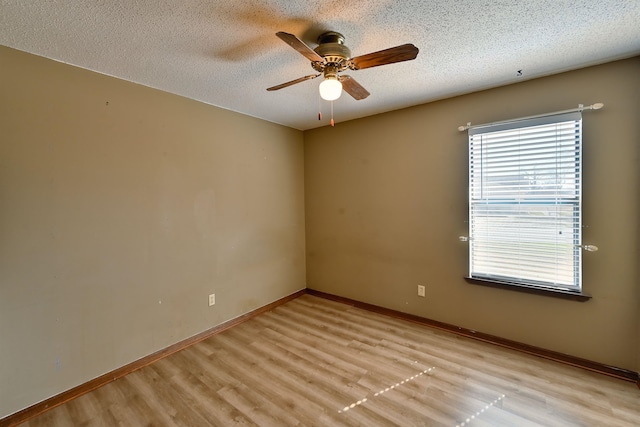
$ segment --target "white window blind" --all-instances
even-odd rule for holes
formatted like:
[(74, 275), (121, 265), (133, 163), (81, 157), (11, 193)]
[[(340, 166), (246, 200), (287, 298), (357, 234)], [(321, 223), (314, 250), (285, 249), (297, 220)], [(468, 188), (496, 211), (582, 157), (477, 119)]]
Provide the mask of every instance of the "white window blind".
[(469, 206), (470, 228), (470, 277), (519, 284), (581, 291), (581, 155), (582, 125), (581, 112), (576, 112), (472, 128), (469, 131)]

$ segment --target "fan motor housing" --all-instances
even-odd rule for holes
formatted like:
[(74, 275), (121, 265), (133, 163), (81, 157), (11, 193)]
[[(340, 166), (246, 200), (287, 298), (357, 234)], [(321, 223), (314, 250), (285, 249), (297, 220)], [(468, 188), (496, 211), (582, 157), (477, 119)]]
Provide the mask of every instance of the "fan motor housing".
[(351, 52), (349, 48), (344, 45), (344, 36), (339, 33), (330, 31), (332, 32), (326, 32), (320, 35), (317, 40), (319, 45), (313, 50), (324, 58), (324, 63), (312, 63), (313, 68), (317, 71), (324, 71), (325, 65), (330, 64), (337, 67), (339, 71), (346, 69), (348, 65), (347, 63), (351, 56)]

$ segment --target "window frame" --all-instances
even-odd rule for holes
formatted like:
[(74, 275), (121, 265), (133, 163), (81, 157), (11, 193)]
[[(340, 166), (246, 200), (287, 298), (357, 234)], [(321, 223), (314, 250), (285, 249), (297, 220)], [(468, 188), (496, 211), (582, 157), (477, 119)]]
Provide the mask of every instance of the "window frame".
[[(582, 256), (581, 252), (582, 238), (582, 147), (583, 143), (582, 128), (582, 116), (580, 110), (501, 122), (485, 125), (470, 127), (468, 137), (469, 147), (469, 185), (468, 189), (469, 225), (469, 273), (466, 278), (468, 282), (478, 284), (532, 292), (581, 300), (591, 298), (582, 291)], [(474, 251), (478, 238), (474, 230), (474, 218), (473, 209), (481, 204), (474, 197), (474, 190), (476, 190), (478, 178), (474, 176), (479, 168), (472, 163), (477, 160), (479, 154), (473, 154), (475, 140), (484, 136), (498, 132), (516, 132), (520, 130), (544, 126), (551, 128), (570, 121), (575, 129), (576, 134), (573, 138), (576, 142), (572, 149), (576, 150), (575, 159), (575, 182), (576, 188), (574, 196), (575, 200), (572, 216), (572, 234), (573, 248), (571, 257), (573, 273), (572, 277), (573, 283), (559, 283), (546, 280), (537, 281), (520, 277), (514, 273), (506, 276), (492, 273), (487, 274), (474, 270)], [(522, 198), (500, 196), (504, 204), (512, 203), (520, 205)], [(542, 206), (555, 206), (559, 204), (556, 196), (555, 203), (543, 202)], [(556, 169), (554, 176), (557, 182), (559, 173)], [(521, 218), (514, 214), (514, 219)], [(558, 151), (555, 155), (557, 160)]]

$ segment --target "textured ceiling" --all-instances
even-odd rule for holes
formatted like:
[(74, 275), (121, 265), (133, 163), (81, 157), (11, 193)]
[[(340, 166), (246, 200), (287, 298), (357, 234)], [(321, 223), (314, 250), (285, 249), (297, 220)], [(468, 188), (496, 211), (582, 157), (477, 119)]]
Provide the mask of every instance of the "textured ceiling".
[[(421, 50), (416, 60), (349, 72), (372, 95), (357, 102), (346, 94), (334, 103), (335, 119), (339, 122), (484, 89), (640, 54), (640, 0), (417, 0), (409, 1), (387, 0), (352, 1), (318, 0), (305, 1), (275, 0), (260, 1), (240, 0), (219, 1), (211, 0), (76, 0), (46, 1), (0, 0), (0, 44), (169, 92), (298, 129), (308, 129), (328, 124), (329, 103), (319, 101), (317, 90), (320, 78), (268, 93), (265, 88), (313, 73), (309, 61), (275, 36), (276, 31), (292, 32), (313, 48), (318, 34), (328, 30), (341, 31), (354, 57), (405, 43), (413, 43)], [(318, 120), (318, 108), (323, 110), (323, 121)]]

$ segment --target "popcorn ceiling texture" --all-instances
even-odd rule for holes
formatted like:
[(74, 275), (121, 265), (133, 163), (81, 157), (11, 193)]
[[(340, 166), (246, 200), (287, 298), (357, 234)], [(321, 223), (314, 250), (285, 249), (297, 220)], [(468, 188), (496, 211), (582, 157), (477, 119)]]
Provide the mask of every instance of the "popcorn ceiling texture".
[[(640, 0), (550, 0), (506, 1), (453, 0), (417, 1), (373, 0), (360, 2), (327, 0), (296, 2), (285, 0), (257, 1), (242, 0), (224, 1), (204, 0), (94, 1), (76, 0), (39, 2), (18, 0), (0, 0), (0, 44), (295, 128), (308, 129), (329, 124), (317, 119), (319, 78), (274, 92), (267, 92), (265, 88), (313, 73), (308, 61), (276, 37), (274, 32), (283, 31), (295, 34), (313, 48), (320, 32), (331, 30), (342, 32), (354, 57), (405, 43), (414, 43), (421, 50), (416, 60), (348, 73), (372, 93), (366, 100), (356, 101), (345, 94), (333, 105), (338, 122), (406, 107), (448, 97), (640, 54)], [(328, 117), (329, 106), (324, 102), (321, 107)]]

